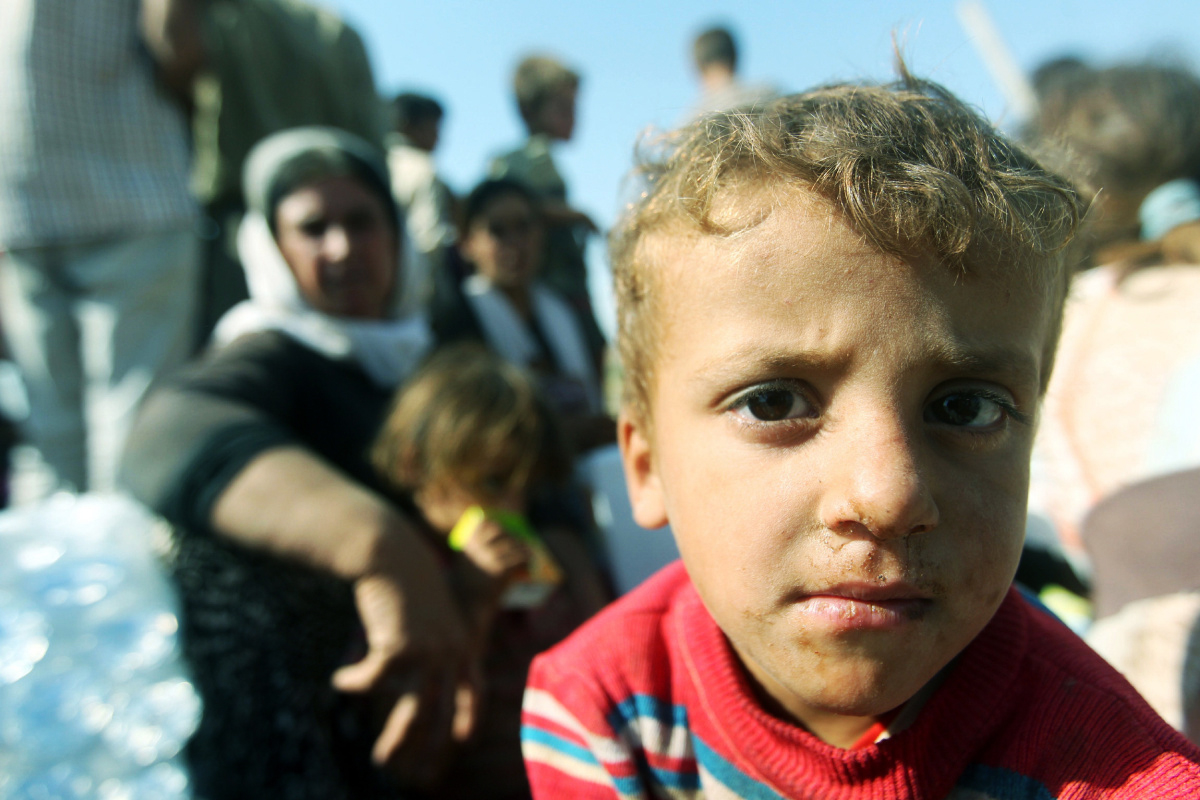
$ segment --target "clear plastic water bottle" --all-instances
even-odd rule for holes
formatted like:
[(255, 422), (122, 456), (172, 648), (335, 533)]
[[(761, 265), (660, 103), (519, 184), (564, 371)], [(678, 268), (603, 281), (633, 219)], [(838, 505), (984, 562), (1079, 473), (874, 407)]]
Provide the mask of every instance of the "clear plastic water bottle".
[(0, 589), (0, 642), (4, 642), (4, 647), (0, 649), (0, 685), (11, 684), (26, 676), (45, 655), (49, 646), (50, 628), (39, 606), (20, 594), (6, 589)]
[(177, 598), (155, 554), (154, 543), (162, 524), (133, 501), (114, 495), (59, 495), (35, 506), (0, 513), (0, 800), (45, 800), (82, 797), (121, 800), (177, 800), (190, 797), (188, 777), (178, 755), (200, 720), (200, 701), (179, 655)]

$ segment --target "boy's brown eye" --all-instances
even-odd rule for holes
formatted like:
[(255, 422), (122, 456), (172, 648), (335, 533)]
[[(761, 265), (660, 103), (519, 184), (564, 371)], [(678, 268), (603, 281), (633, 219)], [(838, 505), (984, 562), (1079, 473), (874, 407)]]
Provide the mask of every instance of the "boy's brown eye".
[(959, 427), (976, 428), (984, 428), (996, 424), (1004, 417), (1006, 409), (999, 401), (984, 395), (962, 393), (948, 395), (937, 400), (929, 406), (926, 412), (926, 419), (932, 422)]
[(811, 406), (801, 393), (792, 388), (780, 386), (768, 386), (755, 389), (741, 397), (737, 405), (737, 410), (748, 414), (754, 421), (773, 422), (811, 415)]

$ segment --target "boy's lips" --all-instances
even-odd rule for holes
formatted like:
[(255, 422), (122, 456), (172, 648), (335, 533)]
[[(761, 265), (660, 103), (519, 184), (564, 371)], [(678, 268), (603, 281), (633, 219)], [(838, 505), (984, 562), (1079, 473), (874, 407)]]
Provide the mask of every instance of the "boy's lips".
[(903, 582), (849, 582), (814, 590), (806, 590), (796, 595), (791, 604), (795, 613), (801, 615), (809, 624), (841, 630), (883, 630), (897, 628), (922, 618), (932, 605), (932, 595), (910, 584)]

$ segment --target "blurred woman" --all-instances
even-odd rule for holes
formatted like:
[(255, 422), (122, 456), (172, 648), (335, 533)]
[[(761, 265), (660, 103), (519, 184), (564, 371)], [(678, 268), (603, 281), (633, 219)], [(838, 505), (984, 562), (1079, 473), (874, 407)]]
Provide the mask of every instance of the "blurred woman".
[(247, 163), (244, 183), (250, 209), (238, 235), (251, 298), (221, 319), (208, 357), (151, 396), (140, 416), (124, 460), (124, 481), (134, 495), (168, 518), (177, 532), (171, 566), (183, 598), (183, 643), (204, 701), (206, 714), (188, 752), (197, 796), (319, 798), (396, 796), (395, 786), (376, 766), (386, 766), (404, 787), (433, 784), (456, 736), (463, 738), (471, 725), (465, 628), (425, 532), (412, 513), (387, 498), (366, 457), (394, 389), (426, 353), (433, 340), (422, 312), (427, 277), (405, 268), (399, 256), (402, 238), (381, 155), (359, 139), (334, 129), (306, 128), (279, 133), (258, 144)]

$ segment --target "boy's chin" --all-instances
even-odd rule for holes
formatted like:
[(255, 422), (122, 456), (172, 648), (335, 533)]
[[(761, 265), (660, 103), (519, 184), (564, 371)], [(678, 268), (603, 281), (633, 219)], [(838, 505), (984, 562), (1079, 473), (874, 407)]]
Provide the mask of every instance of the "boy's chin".
[(760, 699), (768, 710), (776, 716), (813, 730), (813, 721), (818, 719), (879, 717), (904, 705), (938, 677), (942, 665), (917, 658), (900, 662), (842, 656), (823, 659), (817, 670), (807, 670), (800, 680), (781, 682), (774, 680), (772, 676), (750, 666), (743, 654), (742, 659), (755, 683)]
[(901, 707), (915, 696), (936, 676), (937, 672), (906, 676), (858, 675), (848, 669), (845, 681), (841, 686), (816, 687), (803, 693), (807, 705), (824, 713), (850, 717), (878, 717)]

